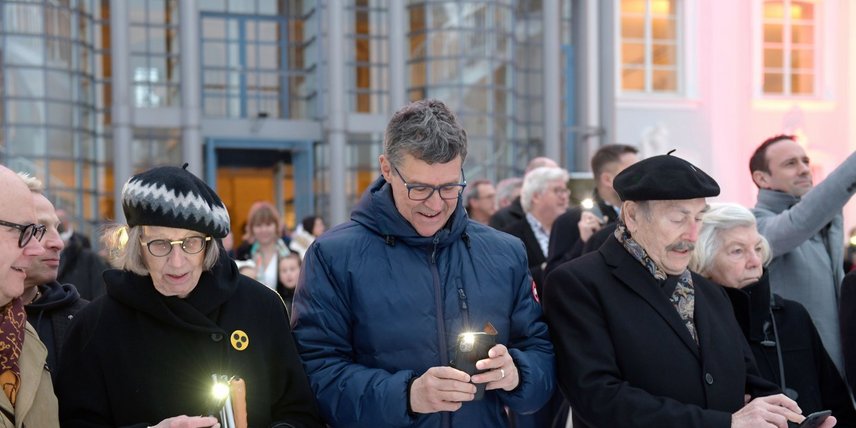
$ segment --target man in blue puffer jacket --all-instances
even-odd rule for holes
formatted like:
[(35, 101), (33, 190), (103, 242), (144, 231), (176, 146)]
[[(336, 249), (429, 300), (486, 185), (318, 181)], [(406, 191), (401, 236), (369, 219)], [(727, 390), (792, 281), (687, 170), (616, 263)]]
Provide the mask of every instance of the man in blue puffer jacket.
[[(551, 395), (555, 384), (555, 367), (553, 350), (540, 308), (531, 293), (532, 281), (521, 241), (468, 219), (459, 199), (465, 184), (462, 167), (467, 151), (466, 133), (443, 103), (434, 99), (411, 103), (393, 116), (386, 130), (384, 154), (379, 157), (382, 174), (363, 195), (350, 220), (319, 237), (307, 252), (293, 304), (293, 332), (323, 416), (331, 426), (507, 427), (505, 406), (517, 413), (530, 413), (541, 407)], [(459, 332), (478, 331), (489, 321), (497, 329), (496, 344), (476, 366), (487, 371), (471, 376), (450, 366)], [(483, 400), (474, 401), (475, 383), (487, 384)]]

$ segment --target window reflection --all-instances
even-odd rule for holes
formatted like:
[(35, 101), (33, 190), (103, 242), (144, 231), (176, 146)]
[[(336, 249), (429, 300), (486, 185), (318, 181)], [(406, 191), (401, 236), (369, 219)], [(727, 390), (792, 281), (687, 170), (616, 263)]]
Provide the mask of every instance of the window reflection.
[(763, 93), (769, 95), (813, 95), (815, 92), (817, 72), (815, 34), (817, 26), (815, 22), (816, 4), (812, 1), (786, 0), (765, 0), (763, 7)]
[[(314, 118), (318, 95), (315, 80), (310, 78), (317, 70), (318, 39), (304, 31), (306, 26), (312, 27), (317, 13), (313, 6), (303, 6), (300, 1), (278, 2), (270, 0), (253, 2), (228, 1), (200, 1), (202, 12), (200, 21), (202, 58), (203, 115), (210, 117), (232, 117), (237, 118), (256, 117), (261, 114), (276, 118)], [(224, 14), (243, 9), (245, 14)]]
[(679, 45), (678, 32), (679, 24), (677, 10), (677, 0), (622, 0), (620, 9), (621, 41), (621, 89), (626, 92), (657, 93), (661, 92), (674, 93), (679, 91), (678, 84)]

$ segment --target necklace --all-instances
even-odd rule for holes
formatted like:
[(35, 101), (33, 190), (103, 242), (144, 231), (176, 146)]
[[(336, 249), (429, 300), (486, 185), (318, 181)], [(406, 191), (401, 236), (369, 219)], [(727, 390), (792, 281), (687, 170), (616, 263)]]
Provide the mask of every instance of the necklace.
[(34, 303), (35, 302), (40, 299), (41, 295), (41, 293), (39, 289), (37, 287), (36, 293), (32, 299), (29, 303), (30, 304)]

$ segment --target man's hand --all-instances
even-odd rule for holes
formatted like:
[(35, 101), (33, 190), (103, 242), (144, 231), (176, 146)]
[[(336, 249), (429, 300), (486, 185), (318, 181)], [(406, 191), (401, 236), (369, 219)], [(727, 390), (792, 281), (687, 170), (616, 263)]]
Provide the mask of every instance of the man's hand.
[[(732, 428), (753, 427), (767, 427), (788, 428), (788, 421), (796, 423), (800, 423), (806, 418), (800, 413), (802, 412), (797, 403), (782, 394), (771, 396), (759, 397), (751, 401), (745, 406), (732, 415)], [(829, 417), (820, 428), (830, 428), (834, 426), (836, 422), (834, 417)]]
[(476, 368), (480, 370), (487, 370), (489, 371), (472, 376), (472, 383), (487, 383), (486, 390), (501, 389), (508, 391), (515, 389), (519, 383), (519, 375), (515, 364), (505, 345), (497, 344), (489, 350), (488, 354), (489, 358), (480, 360), (476, 364)]
[(477, 388), (470, 382), (470, 376), (466, 373), (450, 367), (439, 366), (430, 368), (421, 376), (412, 382), (410, 392), (410, 406), (414, 413), (432, 413), (442, 411), (456, 411), (462, 406), (462, 402), (473, 400)]
[(166, 419), (157, 424), (154, 428), (219, 428), (220, 426), (216, 418), (208, 416), (205, 417), (201, 416), (190, 416), (183, 415)]
[(587, 242), (590, 237), (601, 228), (603, 224), (603, 220), (600, 219), (591, 212), (587, 211), (582, 211), (580, 219), (578, 223), (578, 228), (580, 236), (580, 240), (583, 242)]

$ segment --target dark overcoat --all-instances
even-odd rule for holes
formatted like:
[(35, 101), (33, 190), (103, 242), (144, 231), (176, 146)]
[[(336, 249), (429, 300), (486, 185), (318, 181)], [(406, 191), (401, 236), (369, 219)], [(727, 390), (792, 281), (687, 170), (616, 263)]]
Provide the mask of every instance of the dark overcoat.
[(856, 270), (848, 273), (844, 278), (841, 286), (840, 307), (840, 317), (843, 353), (844, 353), (845, 371), (847, 374), (847, 382), (852, 391), (856, 391)]
[[(587, 246), (596, 251), (604, 241), (603, 237), (595, 243), (591, 241), (597, 237), (598, 233), (593, 234), (586, 242), (581, 241), (578, 224), (585, 210), (580, 205), (569, 209), (568, 211), (557, 217), (552, 226), (546, 265), (543, 272), (545, 276), (561, 264), (574, 259), (587, 252)], [(605, 227), (614, 231), (614, 226), (618, 218), (618, 214), (615, 209), (596, 194), (594, 200), (597, 204), (597, 208), (591, 212), (597, 216), (606, 216)], [(613, 227), (606, 227), (612, 224)]]
[(574, 427), (731, 427), (731, 414), (744, 406), (744, 393), (756, 396), (778, 393), (778, 388), (758, 376), (752, 354), (734, 317), (729, 300), (720, 287), (695, 274), (693, 278), (695, 293), (695, 322), (700, 344), (696, 344), (657, 280), (611, 236), (600, 249), (560, 266), (547, 276), (542, 303), (555, 346), (559, 384), (573, 407)]
[(835, 427), (842, 428), (856, 427), (856, 414), (845, 384), (824, 347), (820, 337), (807, 311), (800, 303), (774, 295), (771, 302), (769, 276), (766, 271), (759, 281), (740, 289), (724, 288), (732, 303), (738, 321), (754, 355), (760, 375), (781, 386), (780, 358), (784, 363), (784, 387), (797, 393), (795, 400), (805, 415), (829, 408), (838, 421)]
[(546, 261), (546, 256), (541, 249), (540, 245), (526, 217), (516, 221), (504, 229), (503, 231), (520, 239), (525, 246), (529, 270), (536, 287), (537, 292), (540, 293), (543, 282), (543, 268)]
[(292, 337), (284, 304), (277, 294), (263, 285), (238, 273), (235, 265), (222, 250), (214, 269), (202, 273), (198, 284), (186, 298), (163, 296), (153, 287), (151, 277), (118, 270), (106, 271), (107, 294), (91, 303), (76, 316), (64, 345), (56, 391), (60, 404), (60, 420), (63, 427), (99, 427), (152, 426), (167, 418), (182, 415), (205, 415), (217, 413), (211, 400), (212, 374), (240, 377), (245, 380), (249, 426), (268, 427), (283, 423), (296, 427), (321, 427), (316, 404)]

